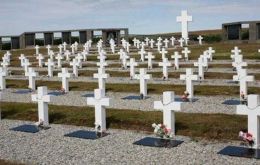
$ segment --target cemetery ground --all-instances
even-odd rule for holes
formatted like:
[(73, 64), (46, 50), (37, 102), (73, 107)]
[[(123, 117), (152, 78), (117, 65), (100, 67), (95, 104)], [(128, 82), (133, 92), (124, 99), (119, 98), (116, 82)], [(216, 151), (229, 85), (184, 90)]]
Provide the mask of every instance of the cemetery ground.
[[(144, 100), (136, 100), (131, 98), (139, 95), (139, 81), (129, 79), (129, 70), (122, 70), (117, 55), (108, 53), (107, 58), (109, 65), (106, 71), (112, 77), (107, 80), (106, 87), (109, 96), (115, 100), (106, 112), (107, 129), (110, 135), (95, 141), (65, 138), (63, 134), (80, 129), (90, 130), (94, 127), (95, 117), (95, 109), (87, 106), (82, 102), (87, 98), (83, 95), (93, 95), (93, 90), (98, 87), (97, 80), (91, 77), (98, 71), (95, 63), (98, 59), (96, 50), (90, 50), (90, 54), (87, 58), (87, 62), (83, 63), (83, 68), (79, 70), (79, 78), (70, 78), (70, 93), (55, 97), (60, 98), (49, 104), (49, 120), (52, 128), (34, 135), (30, 135), (9, 131), (10, 128), (21, 124), (35, 122), (38, 118), (37, 104), (32, 103), (30, 99), (31, 93), (17, 94), (16, 91), (21, 91), (28, 88), (28, 80), (23, 76), (24, 72), (20, 67), (20, 62), (17, 57), (24, 53), (30, 60), (34, 67), (38, 67), (34, 49), (28, 49), (11, 51), (12, 55), (10, 70), (11, 76), (7, 77), (7, 90), (3, 91), (6, 96), (1, 103), (2, 124), (0, 138), (0, 162), (13, 164), (12, 160), (24, 163), (47, 163), (55, 164), (74, 163), (78, 164), (93, 163), (100, 157), (100, 164), (108, 162), (132, 164), (153, 163), (158, 164), (187, 163), (196, 164), (200, 163), (211, 164), (241, 164), (242, 159), (244, 164), (258, 164), (258, 160), (221, 156), (216, 153), (228, 144), (239, 145), (238, 138), (238, 132), (247, 127), (247, 116), (234, 115), (236, 103), (231, 105), (223, 105), (224, 100), (238, 101), (239, 92), (239, 84), (227, 83), (234, 75), (231, 64), (230, 55), (230, 50), (237, 46), (241, 49), (244, 59), (248, 61), (248, 70), (250, 75), (254, 75), (256, 82), (249, 84), (248, 93), (253, 94), (260, 94), (259, 82), (260, 78), (260, 57), (257, 51), (260, 44), (229, 44), (217, 43), (215, 44), (206, 44), (201, 46), (193, 45), (188, 46), (191, 52), (189, 62), (180, 61), (180, 70), (169, 69), (169, 80), (161, 81), (162, 69), (157, 65), (162, 55), (153, 50), (155, 56), (153, 70), (147, 73), (152, 74), (153, 80), (148, 82), (148, 98)], [(146, 147), (134, 146), (133, 142), (147, 136), (153, 136), (152, 123), (162, 123), (163, 116), (161, 111), (157, 111), (147, 104), (160, 99), (163, 92), (171, 90), (180, 96), (185, 90), (185, 82), (178, 80), (181, 74), (185, 73), (184, 67), (193, 67), (193, 61), (211, 45), (215, 51), (213, 62), (209, 64), (208, 70), (205, 74), (205, 82), (196, 82), (194, 88), (194, 94), (198, 100), (193, 103), (185, 103), (189, 110), (175, 113), (176, 119), (176, 131), (177, 139), (185, 140), (183, 144), (173, 149), (157, 149)], [(46, 77), (47, 72), (46, 68), (37, 68), (40, 77), (36, 79), (36, 86), (47, 86), (50, 93), (59, 90), (61, 86), (60, 78), (56, 78), (61, 69), (55, 69), (53, 78)], [(173, 52), (182, 50), (169, 48), (167, 56), (169, 60)], [(139, 59), (139, 55), (131, 52), (129, 56)], [(141, 63), (138, 67), (147, 67), (147, 63)], [(40, 49), (41, 54), (46, 54), (46, 49)], [(69, 67), (69, 63), (64, 62), (62, 67)], [(131, 95), (130, 100), (120, 101)], [(0, 58), (5, 53), (1, 51)]]

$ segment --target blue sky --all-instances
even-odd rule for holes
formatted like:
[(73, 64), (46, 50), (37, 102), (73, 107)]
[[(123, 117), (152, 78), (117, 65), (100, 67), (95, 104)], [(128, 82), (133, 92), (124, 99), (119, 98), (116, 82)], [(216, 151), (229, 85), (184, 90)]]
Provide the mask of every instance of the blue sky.
[(260, 20), (260, 0), (174, 0), (0, 0), (0, 35), (18, 35), (25, 31), (56, 30), (78, 29), (91, 28), (109, 28), (128, 27), (131, 34), (145, 34), (171, 32), (179, 32), (181, 27), (179, 23), (176, 22), (176, 16), (180, 15), (181, 10), (186, 9), (193, 17), (193, 22), (189, 24), (190, 30), (200, 30), (221, 28), (221, 24), (225, 22), (247, 20)]

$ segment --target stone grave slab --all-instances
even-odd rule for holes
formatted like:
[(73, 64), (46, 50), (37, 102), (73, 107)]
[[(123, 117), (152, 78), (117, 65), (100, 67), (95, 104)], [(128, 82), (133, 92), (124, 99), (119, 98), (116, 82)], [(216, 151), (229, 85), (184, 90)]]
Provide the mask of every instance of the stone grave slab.
[(228, 146), (226, 147), (220, 151), (219, 150), (218, 154), (231, 156), (238, 157), (251, 158), (260, 159), (260, 149), (256, 149), (244, 147), (232, 146)]
[(183, 141), (177, 140), (164, 139), (151, 137), (146, 137), (142, 139), (133, 143), (133, 144), (138, 145), (152, 147), (158, 147), (171, 148), (176, 147), (182, 143), (183, 143)]

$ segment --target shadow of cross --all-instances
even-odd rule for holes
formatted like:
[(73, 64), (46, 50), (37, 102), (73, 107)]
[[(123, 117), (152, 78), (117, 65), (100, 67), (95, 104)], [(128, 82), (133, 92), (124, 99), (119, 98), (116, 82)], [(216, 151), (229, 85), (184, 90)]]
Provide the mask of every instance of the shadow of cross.
[(259, 132), (260, 114), (260, 106), (259, 95), (248, 95), (248, 106), (244, 105), (238, 105), (237, 108), (236, 113), (242, 115), (248, 115), (248, 132), (252, 134), (254, 139), (255, 139), (254, 143), (253, 148), (256, 148), (255, 149), (259, 147), (259, 142), (260, 134), (259, 136), (260, 130)]

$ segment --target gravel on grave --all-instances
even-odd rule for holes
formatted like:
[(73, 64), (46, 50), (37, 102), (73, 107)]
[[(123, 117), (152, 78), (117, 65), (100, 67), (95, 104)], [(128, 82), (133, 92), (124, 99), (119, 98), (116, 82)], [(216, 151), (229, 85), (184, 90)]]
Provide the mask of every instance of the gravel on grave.
[(143, 133), (139, 133), (131, 131), (109, 129), (108, 131), (109, 135), (100, 139), (94, 140), (89, 140), (66, 137), (64, 135), (81, 129), (88, 130), (93, 130), (92, 128), (71, 126), (67, 125), (51, 125), (50, 129), (34, 134), (11, 131), (8, 129), (24, 124), (33, 124), (25, 121), (3, 120), (0, 123), (1, 128), (0, 141), (0, 158), (2, 159), (16, 161), (28, 164), (51, 164), (49, 165), (72, 164), (82, 165), (89, 164), (210, 164), (208, 165), (217, 164), (226, 165), (235, 164), (245, 164), (255, 165), (260, 163), (260, 161), (255, 159), (241, 158), (226, 156), (217, 154), (220, 150), (229, 145), (234, 145), (238, 146), (239, 142), (234, 141), (230, 142), (208, 141), (204, 140), (198, 141), (191, 140), (189, 137), (177, 136), (176, 139), (185, 141), (182, 144), (174, 148), (158, 148), (133, 145), (134, 142), (146, 137), (155, 135), (148, 135)]
[[(239, 104), (239, 98), (228, 96), (200, 96), (196, 97), (194, 102), (183, 102), (183, 112), (192, 113), (213, 113), (236, 114), (236, 105)], [(155, 111), (153, 107), (153, 102), (158, 100), (162, 100), (162, 95), (151, 94), (144, 100), (140, 100), (139, 94), (135, 93), (111, 92), (107, 92), (107, 97), (111, 98), (111, 106), (108, 108), (123, 109), (129, 109), (147, 111)], [(67, 94), (57, 96), (58, 92), (52, 91), (48, 92), (53, 96), (50, 104), (58, 105), (75, 106), (87, 106), (86, 101), (86, 97), (93, 97), (93, 92), (89, 91), (71, 91)], [(31, 102), (31, 93), (25, 92), (24, 94), (25, 89), (7, 89), (2, 92), (3, 100), (1, 101), (8, 102)], [(180, 96), (176, 96), (176, 101), (181, 101)]]

